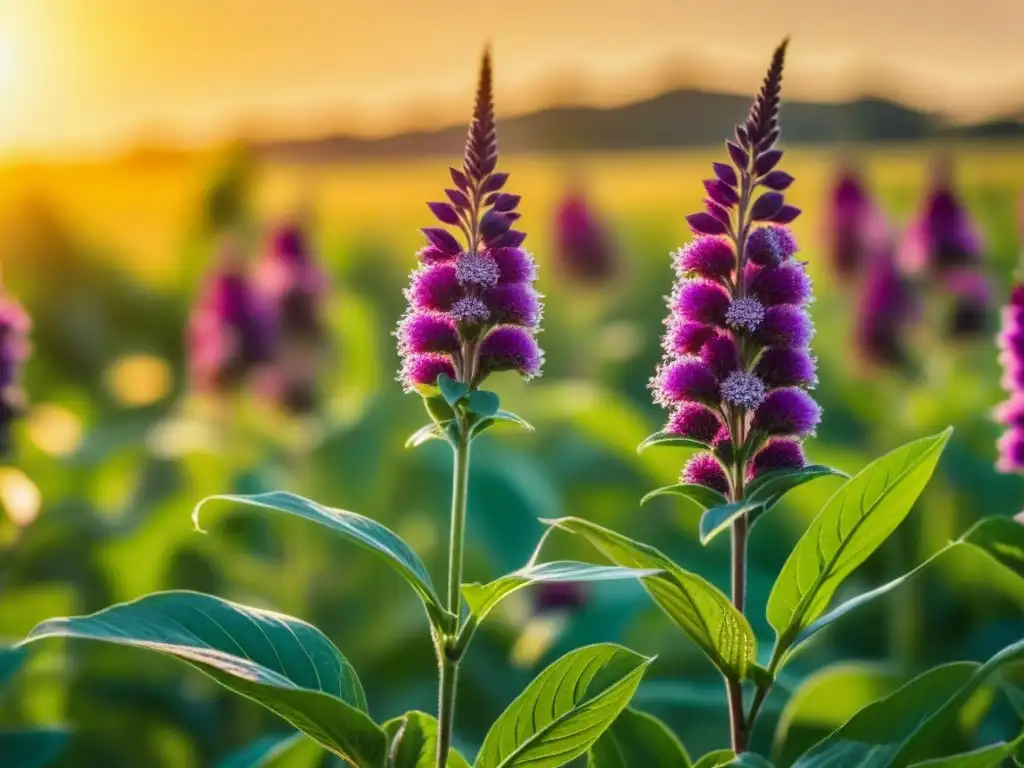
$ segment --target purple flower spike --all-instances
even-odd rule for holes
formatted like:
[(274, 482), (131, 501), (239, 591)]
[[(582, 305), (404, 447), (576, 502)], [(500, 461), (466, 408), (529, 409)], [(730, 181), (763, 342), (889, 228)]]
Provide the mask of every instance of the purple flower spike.
[(765, 398), (757, 409), (752, 422), (752, 427), (771, 435), (790, 435), (805, 437), (812, 434), (820, 421), (821, 411), (810, 395), (803, 390), (793, 387), (772, 390)]
[(829, 214), (826, 220), (825, 240), (829, 249), (834, 270), (840, 277), (848, 277), (860, 273), (875, 252), (888, 248), (892, 236), (884, 216), (871, 198), (860, 176), (850, 167), (842, 171), (833, 189)]
[(558, 262), (561, 272), (569, 279), (584, 285), (599, 285), (611, 279), (616, 271), (616, 260), (615, 247), (609, 232), (597, 211), (582, 190), (576, 189), (570, 192), (557, 209), (554, 229)]
[(720, 237), (705, 236), (696, 238), (683, 248), (678, 250), (675, 255), (675, 262), (678, 274), (682, 276), (689, 274), (720, 281), (728, 278), (736, 267), (736, 258), (731, 244), (725, 239)]
[(906, 278), (898, 269), (891, 250), (886, 249), (869, 256), (859, 298), (855, 342), (863, 358), (869, 363), (885, 367), (900, 368), (906, 367), (910, 361), (906, 338), (909, 325), (918, 314), (917, 301)]
[(654, 392), (656, 402), (666, 407), (673, 407), (684, 402), (695, 402), (709, 404), (715, 403), (720, 397), (718, 381), (709, 366), (698, 358), (681, 358), (663, 366), (652, 380), (651, 385)]
[(32, 321), (17, 301), (8, 297), (0, 297), (0, 453), (6, 452), (10, 446), (10, 429), (15, 419), (22, 414), (23, 407), (22, 398), (19, 391), (19, 381), (23, 365), (30, 352), (28, 336)]
[[(742, 488), (733, 488), (728, 478), (752, 478), (769, 469), (804, 466), (801, 439), (812, 433), (820, 420), (820, 409), (807, 392), (816, 385), (816, 365), (808, 347), (815, 331), (805, 306), (812, 300), (812, 285), (804, 264), (793, 259), (799, 247), (787, 223), (796, 218), (800, 209), (786, 203), (782, 193), (791, 187), (795, 178), (778, 167), (784, 155), (775, 145), (780, 135), (779, 116), (783, 64), (786, 47), (784, 42), (776, 51), (766, 77), (744, 123), (735, 128), (736, 140), (726, 142), (731, 163), (714, 163), (714, 178), (705, 181), (707, 212), (686, 217), (696, 236), (673, 256), (677, 280), (668, 303), (670, 311), (663, 346), (666, 354), (651, 385), (656, 403), (673, 410), (665, 430), (711, 445), (713, 452), (696, 456), (683, 471), (684, 480), (720, 490), (735, 502)], [(1024, 315), (1020, 335), (1024, 340)]]
[(786, 438), (777, 438), (769, 441), (754, 457), (749, 470), (748, 479), (753, 479), (767, 472), (785, 469), (801, 469), (806, 465), (806, 461), (801, 443), (797, 440)]
[(673, 412), (665, 429), (669, 433), (692, 439), (706, 444), (712, 445), (724, 426), (717, 415), (705, 406), (692, 402), (684, 403)]
[(952, 298), (952, 309), (947, 322), (947, 334), (952, 338), (971, 338), (987, 331), (992, 299), (992, 289), (986, 277), (978, 270), (968, 268), (950, 269), (943, 277), (943, 286)]
[(1008, 400), (998, 407), (994, 414), (997, 422), (1007, 427), (1007, 431), (1002, 435), (997, 444), (998, 453), (997, 470), (1004, 473), (1024, 473), (1024, 283), (1019, 282), (1011, 289), (1010, 302), (1002, 311), (1002, 328), (996, 340), (999, 351), (999, 360), (1004, 370), (1002, 385), (1009, 395)]
[(444, 189), (448, 202), (427, 203), (435, 217), (453, 230), (435, 227), (422, 229), (429, 243), (417, 255), (422, 266), (414, 272), (405, 294), (410, 306), (396, 333), (403, 362), (399, 377), (407, 391), (433, 385), (441, 372), (473, 388), (479, 387), (490, 373), (513, 370), (528, 378), (539, 374), (544, 356), (535, 339), (543, 312), (539, 295), (533, 285), (537, 275), (535, 260), (520, 247), (527, 235), (510, 227), (519, 217), (520, 196), (503, 190), (509, 174), (497, 171), (498, 149), (493, 101), (490, 53), (484, 53), (472, 120), (469, 128), (461, 169), (449, 169), (455, 188)]
[(725, 469), (716, 457), (711, 453), (698, 453), (691, 458), (684, 467), (680, 480), (684, 483), (704, 486), (723, 494), (727, 494), (730, 488), (729, 481)]
[(544, 360), (544, 356), (533, 334), (525, 328), (514, 326), (501, 326), (491, 331), (482, 342), (480, 350), (480, 367), (488, 373), (503, 371), (515, 371), (527, 379), (540, 375)]

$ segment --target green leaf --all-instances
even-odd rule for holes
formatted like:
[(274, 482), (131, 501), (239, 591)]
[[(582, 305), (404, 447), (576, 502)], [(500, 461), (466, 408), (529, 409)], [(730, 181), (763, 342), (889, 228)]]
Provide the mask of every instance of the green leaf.
[(650, 714), (627, 708), (616, 719), (609, 729), (604, 732), (591, 748), (588, 759), (588, 768), (690, 768), (691, 761), (683, 745), (665, 724)]
[(1001, 742), (977, 749), (966, 753), (933, 759), (913, 764), (912, 768), (998, 768), (1004, 761), (1015, 753), (1024, 739), (1024, 733), (1011, 742)]
[(840, 728), (814, 747), (796, 762), (795, 768), (821, 768), (838, 765), (856, 765), (860, 768), (904, 768), (918, 762), (941, 756), (933, 753), (941, 747), (943, 734), (951, 728), (964, 705), (977, 690), (1004, 667), (1024, 662), (1024, 640), (1004, 649), (984, 664), (965, 662), (949, 664), (929, 670), (911, 681), (889, 696), (862, 709)]
[(490, 418), (495, 416), (500, 409), (500, 401), (498, 395), (493, 392), (482, 390), (474, 390), (468, 394), (468, 407), (471, 412), (483, 418)]
[(557, 768), (585, 753), (626, 707), (651, 660), (619, 645), (599, 644), (581, 648), (567, 654), (546, 668), (502, 714), (488, 732), (475, 763), (475, 768)]
[(683, 630), (727, 677), (736, 680), (746, 679), (749, 667), (755, 662), (755, 637), (749, 622), (720, 591), (700, 576), (683, 570), (657, 549), (580, 518), (568, 517), (544, 522), (549, 525), (583, 536), (613, 563), (626, 567), (660, 569), (663, 573), (641, 579), (643, 585), (659, 607)]
[(468, 394), (469, 388), (465, 383), (451, 379), (447, 374), (442, 374), (438, 377), (437, 384), (446, 403), (453, 408)]
[(149, 595), (132, 602), (119, 604), (88, 616), (51, 619), (34, 627), (25, 642), (55, 637), (87, 639), (152, 650), (184, 660), (231, 690), (253, 700), (282, 717), (331, 752), (363, 768), (382, 768), (386, 751), (385, 735), (366, 714), (365, 696), (353, 668), (331, 642), (315, 626), (274, 612), (242, 606), (208, 595), (191, 592), (166, 592)]
[(447, 439), (441, 426), (435, 423), (431, 423), (422, 427), (414, 433), (406, 440), (405, 448), (416, 448), (432, 440), (438, 439), (442, 440)]
[(773, 760), (787, 766), (799, 755), (834, 731), (865, 706), (893, 693), (903, 681), (891, 669), (879, 664), (863, 662), (847, 662), (833, 665), (820, 670), (807, 679), (789, 699), (780, 716), (776, 728), (772, 753)]
[(318, 768), (324, 754), (323, 748), (314, 741), (308, 738), (302, 732), (285, 736), (267, 736), (253, 742), (218, 763), (216, 768)]
[(952, 431), (948, 429), (942, 433), (910, 443), (875, 461), (837, 491), (812, 522), (785, 563), (770, 595), (767, 608), (768, 620), (778, 633), (780, 647), (785, 649), (822, 614), (841, 582), (877, 549), (907, 515), (930, 478)]
[(323, 506), (313, 501), (291, 493), (276, 491), (253, 495), (222, 494), (208, 497), (197, 504), (193, 514), (193, 521), (198, 529), (201, 508), (213, 501), (226, 501), (289, 514), (330, 528), (357, 544), (379, 555), (405, 578), (422, 600), (432, 621), (436, 624), (444, 624), (446, 613), (434, 589), (427, 569), (415, 552), (395, 533), (373, 519), (345, 510)]
[(656, 489), (646, 494), (641, 500), (640, 505), (644, 505), (650, 500), (656, 497), (666, 495), (676, 495), (687, 499), (703, 510), (728, 504), (726, 497), (720, 493), (705, 486), (694, 484), (677, 484)]
[(0, 649), (0, 690), (10, 682), (19, 670), (27, 657), (27, 649), (20, 647), (14, 647), (2, 646)]
[(730, 764), (735, 759), (735, 753), (729, 749), (724, 749), (709, 753), (703, 756), (694, 764), (694, 768), (721, 768)]
[(548, 563), (528, 565), (487, 584), (472, 583), (462, 585), (462, 592), (473, 615), (480, 621), (503, 599), (522, 588), (539, 582), (591, 582), (641, 578), (661, 573), (656, 569), (638, 569), (614, 566), (603, 566), (571, 561), (554, 561)]
[(642, 452), (650, 448), (658, 446), (678, 447), (682, 447), (700, 450), (708, 450), (709, 446), (701, 442), (687, 438), (668, 432), (660, 431), (649, 436), (640, 443), (637, 448), (637, 452)]
[(65, 748), (69, 737), (69, 732), (58, 729), (33, 729), (35, 730), (12, 731), (0, 730), (0, 764), (5, 768), (43, 768), (54, 762)]
[(738, 768), (773, 768), (772, 763), (762, 756), (749, 752), (744, 752), (728, 763), (727, 766), (735, 766)]
[(456, 414), (452, 407), (447, 402), (443, 396), (439, 395), (432, 396), (423, 398), (424, 405), (432, 420), (437, 424), (442, 425), (456, 418)]
[(757, 510), (761, 504), (744, 500), (739, 502), (729, 503), (709, 509), (701, 516), (699, 527), (699, 536), (702, 544), (706, 544), (713, 538), (730, 527), (734, 520), (743, 514)]
[(774, 504), (790, 491), (808, 482), (823, 477), (840, 477), (849, 480), (849, 475), (839, 470), (823, 465), (809, 465), (799, 469), (783, 469), (771, 471), (757, 477), (746, 486), (744, 495), (746, 500), (757, 501)]
[[(438, 726), (437, 720), (433, 716), (417, 711), (411, 711), (400, 717), (392, 719), (383, 725), (389, 744), (387, 768), (435, 768), (437, 756)], [(448, 768), (470, 768), (469, 763), (452, 747), (449, 751)]]
[(1013, 518), (989, 517), (978, 522), (962, 536), (960, 540), (981, 550), (991, 558), (1024, 579), (1024, 525)]
[(500, 410), (491, 417), (491, 418), (496, 421), (506, 422), (515, 424), (529, 431), (536, 431), (532, 424), (531, 424), (514, 413), (506, 410)]

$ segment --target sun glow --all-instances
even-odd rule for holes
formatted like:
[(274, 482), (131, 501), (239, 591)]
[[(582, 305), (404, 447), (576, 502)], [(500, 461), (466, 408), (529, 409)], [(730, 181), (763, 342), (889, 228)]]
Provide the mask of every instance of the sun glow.
[(12, 44), (7, 40), (0, 37), (0, 92), (7, 91), (13, 84), (15, 77), (15, 52)]

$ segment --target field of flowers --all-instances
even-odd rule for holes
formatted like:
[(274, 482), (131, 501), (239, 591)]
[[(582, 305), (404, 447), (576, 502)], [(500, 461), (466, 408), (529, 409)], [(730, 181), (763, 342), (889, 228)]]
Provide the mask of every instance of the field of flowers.
[[(408, 541), (442, 589), (448, 554), (451, 453), (439, 439), (409, 450), (405, 440), (428, 420), (419, 397), (403, 395), (394, 331), (407, 307), (403, 293), (431, 216), (423, 204), (450, 183), (444, 159), (343, 166), (264, 165), (241, 153), (193, 158), (145, 158), (93, 165), (12, 167), (0, 179), (3, 287), (23, 304), (33, 323), (22, 385), (28, 402), (11, 430), (12, 451), (0, 476), (0, 638), (21, 639), (44, 618), (85, 614), (159, 590), (194, 590), (300, 617), (320, 627), (358, 671), (375, 722), (416, 710), (437, 713), (436, 664), (420, 600), (381, 560), (310, 525), (227, 504), (211, 505), (197, 533), (191, 512), (208, 495), (286, 490), (374, 518)], [(835, 603), (892, 580), (928, 559), (985, 515), (1009, 517), (1024, 509), (1024, 482), (995, 470), (1000, 429), (990, 415), (1003, 396), (994, 338), (1022, 247), (1017, 202), (1024, 171), (1024, 147), (1006, 146), (787, 148), (785, 170), (797, 179), (785, 197), (805, 212), (791, 227), (814, 285), (813, 322), (821, 423), (805, 447), (809, 461), (855, 474), (875, 457), (951, 425), (955, 428), (932, 480), (897, 533), (840, 585)], [(700, 507), (674, 495), (639, 502), (652, 489), (677, 483), (687, 452), (665, 448), (638, 453), (636, 446), (666, 423), (647, 386), (658, 365), (675, 251), (692, 238), (686, 216), (701, 207), (702, 181), (724, 151), (609, 156), (502, 157), (538, 270), (537, 287), (544, 296), (544, 375), (527, 383), (506, 374), (487, 382), (535, 432), (499, 425), (475, 442), (469, 488), (465, 581), (484, 583), (525, 565), (543, 531), (538, 519), (580, 517), (656, 547), (726, 591), (730, 580), (728, 535), (700, 544)], [(957, 547), (886, 596), (835, 622), (787, 664), (765, 702), (749, 746), (782, 768), (861, 709), (937, 663), (987, 659), (1021, 635), (1024, 588), (1018, 576), (975, 551)], [(33, 644), (0, 659), (0, 722), (6, 727), (67, 727), (69, 740), (53, 766), (210, 766), (263, 736), (288, 736), (286, 723), (184, 666), (145, 651), (64, 641)], [(569, 650), (593, 643), (619, 643), (655, 660), (631, 704), (664, 720), (694, 757), (729, 744), (729, 717), (721, 678), (708, 661), (631, 578), (517, 591), (495, 609), (462, 662), (454, 743), (466, 756), (477, 753), (490, 726), (543, 667)], [(227, 258), (254, 258), (290, 237), (300, 240), (327, 277), (309, 289), (323, 311), (289, 363), (301, 372), (213, 398), (197, 392), (198, 342), (186, 332), (207, 275)], [(908, 229), (927, 198), (934, 173), (949, 162), (954, 188), (982, 238), (978, 286), (900, 272), (897, 305), (880, 307), (870, 248), (842, 265), (835, 249), (832, 202), (842, 163), (857, 168), (896, 251), (907, 251)], [(775, 633), (763, 616), (773, 583), (798, 539), (842, 480), (828, 476), (793, 490), (749, 537), (747, 601), (753, 632), (765, 654)], [(1009, 671), (1000, 684), (978, 688), (943, 735), (952, 754), (1019, 732), (1021, 689)], [(582, 538), (555, 532), (546, 546), (547, 558), (604, 562)], [(565, 231), (581, 220), (597, 234), (574, 251)], [(317, 748), (287, 765), (314, 765), (323, 753)], [(217, 229), (225, 216), (237, 226), (229, 244)], [(205, 389), (226, 389), (215, 375)]]

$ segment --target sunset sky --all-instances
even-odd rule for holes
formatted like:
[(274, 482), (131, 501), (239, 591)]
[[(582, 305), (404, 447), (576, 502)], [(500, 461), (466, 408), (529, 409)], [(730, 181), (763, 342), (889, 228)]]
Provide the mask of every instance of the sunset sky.
[(369, 135), (452, 122), (469, 103), (478, 53), (488, 39), (495, 50), (499, 112), (516, 112), (556, 102), (614, 103), (682, 84), (747, 91), (754, 87), (775, 43), (787, 33), (794, 37), (786, 80), (789, 95), (836, 99), (864, 90), (881, 92), (968, 119), (1024, 106), (1024, 2), (1017, 0), (861, 0), (850, 2), (812, 0), (736, 1), (728, 4), (677, 0), (527, 0), (503, 4), (471, 0), (0, 0), (0, 153), (99, 152), (139, 140), (170, 139), (200, 144), (245, 130), (282, 135), (338, 129)]

